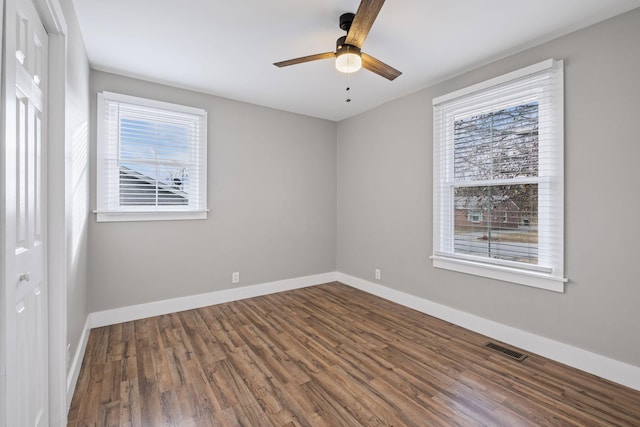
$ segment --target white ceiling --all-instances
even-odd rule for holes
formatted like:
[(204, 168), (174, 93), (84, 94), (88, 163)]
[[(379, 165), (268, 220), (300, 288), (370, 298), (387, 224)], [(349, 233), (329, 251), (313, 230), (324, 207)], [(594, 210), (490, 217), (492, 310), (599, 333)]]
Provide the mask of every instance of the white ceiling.
[(92, 68), (141, 78), (274, 108), (337, 121), (357, 114), (480, 65), (638, 7), (639, 0), (387, 0), (363, 45), (363, 51), (404, 72), (395, 81), (389, 81), (364, 69), (351, 75), (351, 103), (346, 103), (347, 76), (335, 70), (333, 60), (317, 61), (278, 69), (273, 62), (335, 50), (335, 39), (345, 34), (338, 26), (339, 16), (345, 12), (356, 12), (360, 0), (73, 0)]

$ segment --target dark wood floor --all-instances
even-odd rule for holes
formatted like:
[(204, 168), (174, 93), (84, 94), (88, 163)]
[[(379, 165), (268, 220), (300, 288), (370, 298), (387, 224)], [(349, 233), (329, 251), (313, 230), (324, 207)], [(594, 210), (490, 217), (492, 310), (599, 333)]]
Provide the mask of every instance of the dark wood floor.
[(488, 338), (338, 283), (333, 283), (105, 327), (92, 330), (69, 415), (69, 426), (202, 426), (225, 425), (258, 426), (477, 426), (567, 426), (640, 425), (640, 393), (532, 354), (520, 363), (484, 347)]

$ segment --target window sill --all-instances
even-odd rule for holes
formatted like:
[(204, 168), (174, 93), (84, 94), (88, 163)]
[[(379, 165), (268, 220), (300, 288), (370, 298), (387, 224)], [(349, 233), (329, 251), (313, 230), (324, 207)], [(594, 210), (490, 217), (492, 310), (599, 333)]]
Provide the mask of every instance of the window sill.
[(557, 277), (550, 274), (532, 271), (523, 270), (515, 268), (481, 263), (467, 260), (434, 255), (430, 257), (432, 258), (434, 267), (489, 278), (562, 293), (564, 292), (564, 284), (569, 280), (563, 277)]
[(93, 211), (97, 214), (96, 218), (97, 222), (125, 222), (148, 221), (190, 220), (196, 220), (207, 219), (208, 210), (203, 211), (190, 211), (178, 212), (174, 211), (156, 212), (145, 211), (131, 212), (115, 212)]

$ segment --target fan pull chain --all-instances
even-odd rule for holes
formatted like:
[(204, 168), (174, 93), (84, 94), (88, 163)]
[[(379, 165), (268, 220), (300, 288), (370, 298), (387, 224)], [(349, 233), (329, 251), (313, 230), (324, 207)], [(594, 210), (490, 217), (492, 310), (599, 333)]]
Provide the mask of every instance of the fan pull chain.
[(347, 88), (346, 86), (347, 97), (346, 101), (347, 103), (351, 102), (350, 95), (349, 97), (350, 85), (350, 73), (347, 73)]

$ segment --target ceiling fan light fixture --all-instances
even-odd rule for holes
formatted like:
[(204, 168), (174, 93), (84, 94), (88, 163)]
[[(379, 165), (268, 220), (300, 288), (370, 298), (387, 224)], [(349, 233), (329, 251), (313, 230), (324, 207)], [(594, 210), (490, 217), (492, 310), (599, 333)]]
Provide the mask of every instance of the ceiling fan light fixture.
[(354, 46), (347, 45), (343, 45), (336, 53), (336, 57), (335, 64), (337, 70), (344, 73), (352, 73), (358, 71), (362, 66), (362, 61), (360, 53), (360, 49)]
[(335, 66), (338, 71), (345, 73), (353, 73), (362, 68), (377, 74), (391, 81), (401, 75), (400, 71), (371, 56), (361, 52), (361, 48), (385, 0), (361, 0), (356, 13), (344, 13), (339, 17), (339, 28), (347, 32), (345, 36), (339, 37), (336, 41), (336, 50), (287, 60), (274, 63), (276, 67), (282, 67), (331, 58), (335, 60)]

